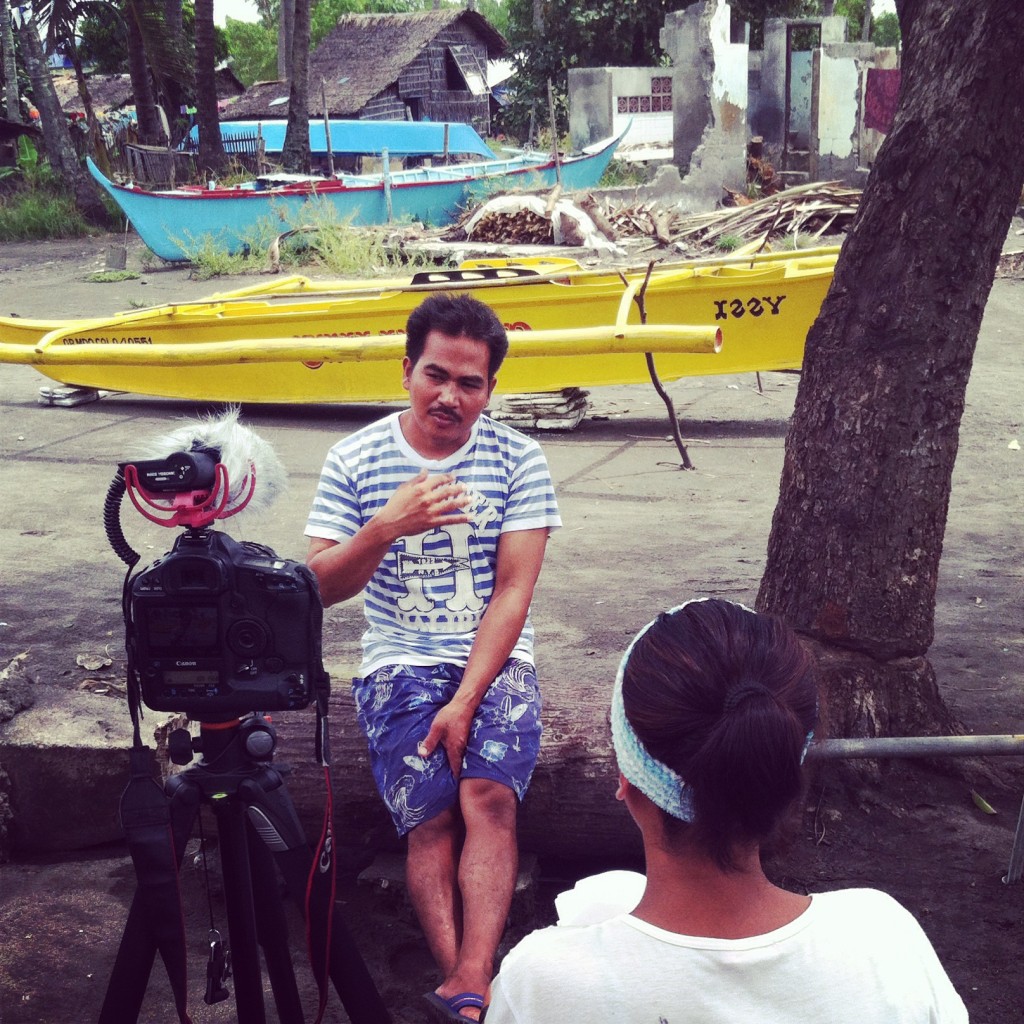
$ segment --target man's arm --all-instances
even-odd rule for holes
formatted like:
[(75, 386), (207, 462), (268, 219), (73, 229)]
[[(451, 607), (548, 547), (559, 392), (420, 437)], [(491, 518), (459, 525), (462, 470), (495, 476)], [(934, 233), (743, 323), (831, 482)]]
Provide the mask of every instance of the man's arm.
[(486, 691), (512, 652), (524, 626), (542, 564), (549, 532), (546, 528), (503, 533), (498, 541), (495, 586), (474, 640), (460, 686), (451, 702), (436, 714), (428, 734), (420, 745), (420, 756), (429, 756), (439, 744), (443, 745), (453, 772), (458, 778), (474, 714)]
[(404, 536), (414, 536), (445, 524), (470, 522), (472, 517), (459, 511), (467, 502), (467, 490), (450, 474), (429, 476), (423, 469), (418, 475), (398, 486), (385, 505), (351, 537), (342, 541), (313, 537), (307, 550), (307, 564), (317, 576), (321, 599), (325, 607), (349, 599), (362, 591), (395, 541)]

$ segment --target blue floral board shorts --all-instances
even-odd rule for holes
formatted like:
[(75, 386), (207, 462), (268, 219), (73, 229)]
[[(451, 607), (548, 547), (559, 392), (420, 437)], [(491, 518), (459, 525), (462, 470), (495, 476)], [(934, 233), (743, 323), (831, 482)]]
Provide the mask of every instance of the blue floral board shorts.
[[(353, 692), (360, 725), (367, 737), (374, 779), (400, 836), (452, 806), (458, 800), (458, 783), (451, 771), (444, 748), (439, 745), (427, 759), (420, 756), (416, 748), (426, 737), (436, 713), (453, 699), (463, 675), (463, 667), (445, 664), (429, 666), (387, 665), (365, 677), (353, 679)], [(490, 779), (511, 788), (522, 801), (539, 755), (541, 699), (534, 666), (518, 659), (509, 659), (490, 685), (476, 711), (463, 761), (461, 778)]]

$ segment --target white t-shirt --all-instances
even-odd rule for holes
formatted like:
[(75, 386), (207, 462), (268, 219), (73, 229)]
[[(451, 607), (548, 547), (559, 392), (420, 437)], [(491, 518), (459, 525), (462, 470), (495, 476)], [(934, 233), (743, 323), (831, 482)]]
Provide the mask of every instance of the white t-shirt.
[(814, 895), (808, 909), (790, 924), (761, 936), (732, 940), (686, 936), (665, 931), (625, 913), (593, 926), (552, 926), (529, 935), (508, 954), (493, 985), (486, 1024), (603, 1024), (941, 1024), (965, 1024), (969, 1017), (928, 940), (913, 916), (888, 895), (872, 889), (852, 889)]
[[(506, 532), (558, 527), (561, 523), (548, 467), (540, 446), (530, 437), (481, 415), (464, 447), (444, 460), (423, 459), (404, 439), (397, 412), (339, 441), (328, 453), (305, 531), (307, 536), (342, 541), (354, 535), (384, 505), (399, 485), (425, 469), (432, 474), (451, 473), (471, 491), (473, 522), (436, 528), (425, 534), (399, 539), (391, 548), (365, 588), (364, 610), (369, 626), (363, 638), (363, 676), (387, 664), (432, 665), (446, 663), (465, 666), (475, 635), (493, 592), (499, 537)], [(529, 618), (510, 656), (533, 663), (533, 630)]]

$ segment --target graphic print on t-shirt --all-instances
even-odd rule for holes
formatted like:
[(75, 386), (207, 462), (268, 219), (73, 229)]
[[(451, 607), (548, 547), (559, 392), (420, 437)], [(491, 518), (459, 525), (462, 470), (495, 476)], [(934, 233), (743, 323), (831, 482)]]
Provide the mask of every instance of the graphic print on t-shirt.
[[(404, 550), (397, 551), (397, 577), (405, 587), (405, 593), (397, 598), (398, 617), (411, 627), (419, 629), (429, 628), (444, 632), (465, 632), (478, 622), (485, 608), (492, 578), (489, 573), (482, 582), (474, 575), (470, 542), (475, 533), (473, 524), (454, 523), (420, 535), (403, 539)], [(489, 585), (486, 593), (477, 592), (479, 582)]]

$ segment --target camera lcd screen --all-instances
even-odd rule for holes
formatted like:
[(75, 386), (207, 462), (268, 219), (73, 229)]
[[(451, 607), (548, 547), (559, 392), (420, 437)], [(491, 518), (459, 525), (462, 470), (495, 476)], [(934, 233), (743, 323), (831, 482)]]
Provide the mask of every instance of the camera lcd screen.
[(163, 672), (163, 679), (164, 685), (173, 686), (191, 686), (214, 687), (218, 686), (220, 681), (218, 671), (212, 670), (196, 669), (192, 670), (172, 670)]
[(177, 605), (156, 604), (148, 606), (145, 612), (148, 647), (154, 651), (178, 652), (185, 653), (196, 650), (215, 650), (218, 645), (218, 607), (210, 605)]

